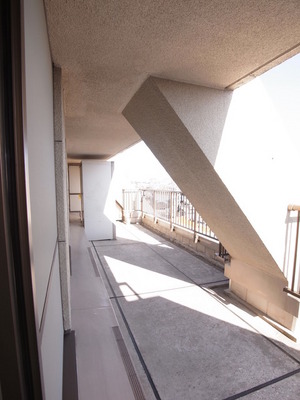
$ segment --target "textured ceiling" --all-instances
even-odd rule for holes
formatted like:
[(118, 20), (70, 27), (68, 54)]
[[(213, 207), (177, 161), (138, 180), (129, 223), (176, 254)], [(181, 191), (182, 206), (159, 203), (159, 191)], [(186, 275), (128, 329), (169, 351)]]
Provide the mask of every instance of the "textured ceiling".
[(120, 113), (144, 80), (150, 75), (222, 89), (233, 89), (300, 51), (300, 0), (213, 0), (199, 1), (177, 0), (80, 0), (45, 0), (46, 12), (53, 62), (63, 69), (67, 146), (69, 157), (81, 158), (85, 156), (107, 158), (138, 141), (139, 137)]

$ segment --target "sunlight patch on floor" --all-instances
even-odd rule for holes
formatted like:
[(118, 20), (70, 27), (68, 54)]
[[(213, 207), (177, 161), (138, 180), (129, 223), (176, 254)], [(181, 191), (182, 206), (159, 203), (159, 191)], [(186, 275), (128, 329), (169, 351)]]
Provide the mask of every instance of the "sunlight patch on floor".
[(177, 304), (191, 310), (199, 312), (199, 317), (203, 314), (242, 328), (253, 331), (253, 329), (230, 311), (208, 293), (200, 288), (195, 284), (143, 268), (111, 257), (105, 256), (105, 260), (111, 271), (117, 284), (122, 296), (129, 302), (133, 302), (147, 300), (154, 298), (161, 298)]

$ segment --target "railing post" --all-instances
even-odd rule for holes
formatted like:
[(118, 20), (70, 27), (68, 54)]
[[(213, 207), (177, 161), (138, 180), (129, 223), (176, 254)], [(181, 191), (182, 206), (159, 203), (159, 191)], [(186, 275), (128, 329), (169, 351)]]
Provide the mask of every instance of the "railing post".
[(156, 208), (156, 192), (154, 189), (153, 194), (153, 205), (154, 219), (154, 223), (157, 223)]
[(173, 190), (170, 194), (170, 231), (173, 231)]
[(143, 219), (144, 216), (144, 190), (140, 190), (141, 194), (141, 213)]
[(197, 220), (196, 222), (197, 217), (197, 213), (195, 208), (193, 205), (193, 219), (194, 225), (193, 223), (194, 237), (194, 243), (197, 243), (198, 242), (197, 225)]
[(294, 260), (293, 270), (292, 283), (291, 287), (292, 291), (294, 291), (296, 271), (297, 263), (298, 242), (299, 230), (300, 214), (300, 210), (298, 210), (297, 220), (296, 235), (295, 249)]

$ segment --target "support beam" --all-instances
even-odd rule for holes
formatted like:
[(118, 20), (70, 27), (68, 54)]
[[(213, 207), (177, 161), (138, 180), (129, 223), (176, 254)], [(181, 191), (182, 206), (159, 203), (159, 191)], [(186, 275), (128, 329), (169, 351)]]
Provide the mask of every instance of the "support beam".
[[(292, 330), (299, 313), (299, 304), (293, 299), (287, 297), (283, 290), (288, 281), (284, 270), (282, 261), (287, 252), (285, 240), (286, 220), (286, 207), (291, 198), (297, 198), (297, 191), (288, 182), (285, 172), (299, 170), (293, 163), (292, 150), (284, 131), (281, 131), (263, 91), (255, 81), (235, 92), (218, 90), (151, 77), (144, 82), (123, 111), (125, 117), (152, 151), (205, 220), (231, 255), (233, 263), (226, 268), (226, 273), (232, 280), (232, 291), (241, 286), (245, 289), (242, 297)], [(242, 268), (254, 279), (243, 280), (239, 272)], [(284, 190), (279, 192), (277, 186), (267, 184), (275, 182)], [(262, 207), (261, 197), (269, 207)], [(256, 295), (263, 300), (255, 301)]]

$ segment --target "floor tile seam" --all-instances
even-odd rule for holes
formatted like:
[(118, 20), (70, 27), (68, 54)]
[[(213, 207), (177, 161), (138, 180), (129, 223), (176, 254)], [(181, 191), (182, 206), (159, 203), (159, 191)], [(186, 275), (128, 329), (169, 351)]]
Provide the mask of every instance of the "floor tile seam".
[[(196, 285), (198, 284), (194, 281), (188, 276), (180, 270), (173, 264), (167, 259), (164, 257), (158, 252), (153, 249), (153, 246), (151, 246), (147, 243), (143, 241), (142, 243), (144, 244), (156, 254), (163, 259), (174, 268), (187, 278), (193, 283)], [(136, 234), (132, 233), (133, 235), (134, 236), (138, 238), (138, 236)]]
[(95, 245), (95, 248), (102, 247), (113, 247), (117, 246), (117, 247), (121, 246), (140, 245), (144, 245), (144, 242), (134, 242), (132, 243), (115, 243), (99, 245)]
[[(105, 259), (106, 255), (98, 251), (99, 250), (95, 248), (96, 253), (103, 263), (106, 270), (109, 270), (111, 273), (111, 269), (109, 265)], [(197, 282), (193, 281), (187, 275), (186, 277), (190, 282), (190, 283), (195, 285), (198, 286), (199, 284)], [(185, 276), (185, 274), (181, 272), (183, 271), (178, 270), (181, 274)], [(156, 271), (152, 271), (150, 268), (146, 268), (150, 271), (154, 272)], [(172, 266), (174, 265), (170, 264), (167, 260), (163, 260), (167, 262), (171, 265)], [(175, 266), (173, 267), (176, 269), (177, 269)], [(176, 279), (180, 279), (178, 278), (173, 278)], [(205, 283), (200, 283), (203, 284), (207, 284)], [(164, 258), (162, 257), (160, 256), (160, 258)], [(168, 275), (163, 274), (166, 276)], [(146, 243), (145, 245), (147, 246)], [(108, 257), (110, 257), (109, 255)], [(171, 276), (170, 278), (172, 278)]]
[(244, 323), (250, 327), (262, 337), (264, 338), (276, 347), (287, 356), (293, 360), (298, 364), (300, 364), (300, 360), (299, 360), (276, 344), (274, 341), (263, 334), (256, 328), (237, 314), (230, 309), (224, 304), (219, 300), (212, 296), (210, 292), (206, 290), (207, 289), (194, 281), (194, 280), (184, 273), (178, 268), (168, 260), (148, 245), (151, 249), (153, 251), (168, 262), (168, 263), (194, 283), (194, 284), (207, 293), (215, 300), (219, 302), (219, 303), (233, 314), (239, 319), (243, 321)]
[[(222, 282), (220, 280), (216, 281), (212, 281), (208, 282), (198, 283), (194, 281), (179, 270), (178, 271), (180, 272), (189, 279), (190, 283), (189, 285), (183, 287), (179, 287), (178, 289), (192, 287), (199, 287), (210, 284)], [(105, 257), (103, 254), (99, 254), (99, 252), (95, 249), (98, 256), (101, 261), (102, 265), (106, 272), (109, 272), (109, 274), (113, 275), (113, 274), (110, 267), (108, 263), (106, 262)], [(153, 293), (156, 291), (150, 291), (152, 292), (147, 292), (139, 293), (136, 295), (141, 295), (149, 293)], [(134, 294), (132, 295), (127, 295), (129, 296), (121, 295), (115, 297), (119, 298), (131, 296), (134, 296)], [(162, 289), (156, 292), (161, 292), (169, 290), (169, 289)], [(175, 290), (178, 288), (172, 288), (174, 289), (170, 289), (171, 290)], [(177, 270), (176, 266), (174, 268)], [(173, 266), (172, 263), (171, 266)], [(109, 297), (112, 298), (114, 297)]]
[(84, 275), (79, 277), (74, 277), (74, 275), (71, 276), (71, 281), (75, 282), (76, 281), (80, 282), (80, 283), (84, 280), (96, 280), (94, 279), (98, 280), (99, 278), (98, 274), (97, 276), (93, 275), (94, 276), (88, 276)]
[[(220, 272), (224, 272), (224, 267), (221, 266), (216, 264), (216, 263), (205, 257), (195, 250), (192, 249), (185, 246), (179, 242), (174, 241), (167, 238), (165, 238), (163, 242), (160, 243), (169, 243), (171, 247), (172, 246), (176, 247), (179, 250), (184, 252), (188, 255), (193, 257), (205, 264), (208, 265), (213, 268)], [(149, 228), (143, 228), (147, 230)]]
[(152, 251), (164, 260), (175, 269), (189, 280), (189, 281), (197, 286), (199, 286), (196, 281), (195, 281), (185, 273), (181, 270), (165, 257), (163, 256), (158, 252), (147, 244), (146, 244)]
[[(191, 281), (191, 285), (202, 287), (203, 286), (219, 283), (226, 283), (230, 280), (228, 278), (224, 279), (221, 279), (217, 278), (217, 280), (210, 281), (206, 282), (197, 282), (184, 273), (177, 267), (162, 256), (159, 253), (155, 252), (158, 255), (163, 259), (167, 262), (178, 271)], [(99, 253), (97, 249), (95, 249), (99, 257), (102, 259), (106, 256), (102, 254), (99, 254)], [(111, 272), (111, 270), (108, 264), (105, 261), (105, 268), (109, 271)]]
[[(154, 244), (157, 245), (167, 243), (169, 243), (173, 245), (174, 247), (174, 243), (169, 241), (168, 239), (160, 237), (157, 234), (158, 239), (154, 238), (156, 241), (157, 239), (158, 244)], [(147, 245), (150, 245), (147, 243), (135, 233), (133, 233), (131, 232), (132, 235), (138, 239), (138, 240)], [(153, 233), (151, 230), (150, 232), (153, 234)]]
[(263, 389), (278, 383), (291, 377), (299, 373), (300, 373), (300, 368), (291, 371), (278, 377), (272, 379), (259, 385), (257, 385), (253, 387), (241, 392), (231, 396), (227, 397), (222, 400), (236, 400), (246, 396)]
[(224, 304), (219, 300), (212, 296), (212, 294), (203, 287), (195, 282), (195, 281), (183, 272), (172, 263), (151, 247), (146, 243), (145, 243), (149, 248), (167, 262), (174, 268), (188, 278), (190, 281), (210, 295), (213, 299), (217, 301), (234, 315), (239, 319), (241, 320), (253, 330), (262, 337), (264, 338), (272, 344), (282, 352), (288, 357), (295, 361), (296, 363), (300, 364), (300, 360), (299, 360), (276, 344), (274, 341), (263, 334), (256, 328), (237, 314), (231, 310)]
[(199, 287), (207, 293), (215, 300), (221, 304), (224, 307), (231, 313), (234, 315), (248, 326), (260, 336), (270, 343), (279, 350), (283, 353), (289, 358), (291, 359), (299, 365), (300, 365), (300, 359), (298, 359), (291, 354), (287, 351), (285, 350), (272, 339), (268, 337), (260, 331), (259, 330), (259, 329), (254, 326), (228, 307), (228, 306), (218, 299), (213, 296), (205, 287)]
[[(182, 290), (192, 288), (201, 288), (201, 286), (197, 285), (192, 283), (192, 284), (186, 286), (162, 289), (145, 292), (135, 293), (136, 294), (122, 295), (118, 295), (109, 297), (109, 299), (123, 298), (127, 298), (134, 297), (134, 296), (139, 297), (145, 295), (153, 294), (158, 293), (162, 293), (171, 291)], [(217, 283), (215, 282), (210, 282), (213, 283)], [(115, 287), (114, 290), (116, 289)]]
[(80, 308), (76, 307), (75, 308), (71, 308), (71, 312), (82, 311), (89, 311), (104, 310), (108, 310), (112, 308), (112, 307), (109, 303), (108, 305), (102, 306), (85, 307)]
[(215, 281), (204, 282), (202, 283), (197, 283), (198, 286), (203, 287), (201, 286), (205, 287), (207, 285), (209, 285), (219, 283), (228, 283), (229, 281), (228, 277), (227, 279), (219, 279)]
[(206, 288), (195, 282), (195, 281), (180, 270), (173, 264), (168, 260), (166, 260), (165, 258), (152, 248), (150, 249), (153, 251), (168, 262), (168, 263), (185, 276), (192, 282), (201, 289), (203, 290), (210, 295), (210, 297), (217, 301), (239, 319), (243, 321), (246, 325), (250, 326), (254, 331), (262, 337), (264, 338), (272, 344), (287, 356), (293, 360), (297, 363), (300, 364), (300, 360), (299, 360), (289, 353), (283, 349), (272, 340), (263, 334), (256, 328), (237, 314), (231, 310), (224, 304), (219, 300), (212, 296), (212, 295), (209, 291), (205, 290)]
[[(164, 260), (175, 269), (180, 273), (186, 277), (188, 279), (194, 284), (200, 287), (202, 286), (200, 285), (204, 285), (207, 283), (198, 283), (192, 278), (184, 272), (178, 267), (175, 265), (165, 257), (163, 256), (151, 246), (149, 244), (145, 243), (146, 246), (148, 247), (156, 254)], [(179, 250), (181, 250), (180, 247)], [(210, 282), (213, 283), (215, 282)]]
[[(150, 373), (146, 363), (140, 350), (128, 321), (122, 308), (118, 299), (116, 297), (114, 300), (120, 313), (122, 319), (124, 323), (130, 338), (141, 365), (144, 370), (145, 373), (149, 383), (152, 389), (154, 396), (157, 400), (161, 400), (160, 396), (158, 392), (155, 384)], [(96, 250), (96, 254), (98, 258), (101, 268), (104, 274), (111, 292), (115, 297), (115, 293), (103, 264), (99, 255), (97, 251)]]
[(139, 297), (145, 295), (151, 294), (160, 293), (171, 291), (187, 289), (192, 288), (196, 288), (197, 286), (198, 285), (191, 284), (189, 285), (180, 287), (176, 287), (167, 289), (162, 289), (154, 291), (145, 292), (127, 295), (123, 295), (111, 296), (110, 299), (123, 298), (127, 298), (136, 296)]

